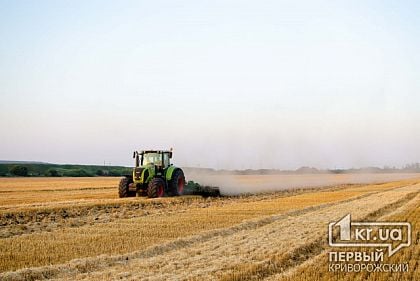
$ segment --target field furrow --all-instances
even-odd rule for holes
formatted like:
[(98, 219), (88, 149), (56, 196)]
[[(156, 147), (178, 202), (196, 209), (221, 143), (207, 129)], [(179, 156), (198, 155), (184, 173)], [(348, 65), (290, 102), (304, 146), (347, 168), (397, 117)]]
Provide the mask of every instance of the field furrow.
[[(22, 204), (14, 205), (13, 211), (9, 206), (7, 210), (0, 210), (0, 238), (5, 238), (27, 234), (46, 232), (50, 232), (65, 227), (78, 227), (86, 225), (94, 225), (111, 222), (123, 219), (127, 219), (161, 213), (174, 212), (182, 212), (190, 208), (204, 208), (249, 202), (264, 201), (276, 199), (311, 192), (317, 192), (338, 191), (344, 189), (354, 192), (355, 188), (361, 187), (358, 185), (339, 185), (341, 186), (285, 190), (274, 193), (268, 193), (230, 197), (204, 198), (200, 196), (187, 196), (167, 198), (161, 198), (152, 200), (145, 198), (133, 198), (97, 200), (90, 202), (87, 200), (80, 200), (77, 204), (72, 201), (61, 204), (63, 202), (53, 202), (47, 205), (43, 204), (38, 206)], [(388, 184), (383, 184), (379, 185), (372, 185), (356, 191), (359, 192), (374, 192), (375, 188), (386, 188)]]
[[(106, 223), (87, 225), (79, 227), (61, 227), (50, 232), (38, 232), (19, 236), (0, 239), (0, 246), (3, 250), (0, 254), (0, 267), (2, 271), (18, 269), (23, 267), (38, 266), (63, 263), (72, 259), (96, 256), (102, 254), (112, 255), (128, 253), (134, 250), (143, 250), (150, 246), (157, 245), (179, 238), (214, 229), (229, 227), (247, 220), (264, 216), (287, 212), (324, 204), (341, 201), (382, 190), (393, 189), (408, 184), (407, 182), (392, 183), (371, 185), (333, 190), (318, 191), (308, 192), (291, 196), (269, 198), (258, 201), (234, 201), (230, 204), (205, 208), (201, 206), (192, 207), (185, 210), (170, 212), (161, 211), (151, 215), (131, 218), (124, 218)], [(146, 201), (153, 203), (162, 199)]]
[(411, 246), (406, 248), (401, 249), (399, 253), (393, 256), (388, 258), (387, 263), (392, 263), (397, 264), (404, 263), (408, 263), (408, 272), (369, 272), (361, 273), (329, 272), (328, 267), (328, 252), (332, 250), (331, 247), (325, 246), (324, 251), (315, 257), (311, 258), (287, 271), (269, 276), (265, 281), (295, 281), (318, 280), (341, 280), (339, 281), (355, 280), (359, 281), (366, 280), (420, 280), (420, 274), (418, 258), (420, 255), (420, 233), (419, 229), (420, 221), (420, 196), (418, 193), (416, 198), (398, 208), (394, 209), (388, 214), (382, 216), (376, 221), (404, 221), (411, 222), (413, 234), (412, 235), (413, 241)]
[(326, 226), (329, 222), (340, 218), (350, 212), (355, 219), (360, 219), (373, 212), (397, 201), (411, 193), (420, 191), (420, 185), (401, 188), (365, 197), (355, 201), (338, 204), (311, 212), (299, 216), (282, 218), (274, 222), (251, 231), (245, 230), (238, 231), (229, 236), (217, 237), (191, 247), (187, 247), (155, 257), (130, 260), (127, 264), (115, 266), (98, 273), (84, 274), (77, 277), (100, 280), (112, 274), (116, 279), (122, 276), (133, 279), (158, 280), (184, 280), (194, 277), (201, 279), (210, 279), (215, 278), (227, 280), (239, 280), (243, 274), (247, 275), (258, 268), (258, 264), (274, 257), (282, 255), (295, 249), (314, 242), (325, 233)]
[[(289, 197), (262, 200), (255, 202), (243, 202), (203, 209), (194, 208), (179, 214), (166, 216), (153, 224), (138, 218), (114, 224), (107, 224), (107, 228), (78, 228), (95, 245), (106, 245), (105, 241), (101, 239), (101, 233), (112, 237), (123, 236), (125, 231), (134, 235), (141, 243), (132, 242), (129, 248), (122, 248), (121, 253), (129, 253), (131, 248), (140, 250), (124, 256), (106, 256), (77, 260), (67, 264), (23, 270), (13, 273), (4, 274), (3, 278), (18, 278), (23, 276), (92, 279), (117, 279), (121, 277), (132, 279), (158, 280), (167, 279), (186, 280), (192, 278), (234, 280), (245, 278), (251, 279), (274, 274), (279, 271), (271, 269), (270, 264), (279, 263), (293, 253), (300, 253), (305, 248), (312, 257), (316, 252), (312, 252), (311, 247), (319, 247), (319, 240), (325, 233), (327, 223), (351, 212), (355, 218), (362, 218), (391, 204), (405, 200), (414, 193), (419, 191), (420, 185), (406, 182), (385, 185), (372, 185), (361, 187), (350, 187), (334, 191), (305, 193)], [(45, 263), (45, 259), (58, 260), (54, 257), (46, 255), (32, 242), (42, 239), (44, 248), (66, 246), (66, 254), (74, 252), (74, 248), (63, 242), (73, 236), (72, 243), (86, 245), (89, 241), (74, 239), (79, 237), (72, 232), (66, 234), (53, 232), (50, 238), (33, 236), (31, 245), (41, 258), (37, 263)], [(25, 243), (26, 239), (1, 239), (11, 244), (10, 251), (19, 244)], [(146, 226), (147, 232), (138, 232), (138, 225)], [(158, 233), (157, 237), (147, 240), (151, 232)], [(108, 240), (111, 245), (118, 246), (118, 242)], [(27, 263), (37, 264), (36, 260), (28, 260)], [(189, 235), (194, 235), (189, 238), (181, 238)], [(88, 256), (96, 256), (94, 252)], [(172, 226), (165, 229), (164, 225)], [(61, 244), (53, 243), (58, 240)]]

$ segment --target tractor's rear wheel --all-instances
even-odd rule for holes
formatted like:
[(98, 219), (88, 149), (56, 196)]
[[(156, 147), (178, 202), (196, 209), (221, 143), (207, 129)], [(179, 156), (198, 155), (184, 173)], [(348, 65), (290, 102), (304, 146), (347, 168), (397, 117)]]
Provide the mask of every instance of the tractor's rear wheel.
[(153, 198), (162, 197), (164, 196), (165, 188), (165, 181), (161, 178), (153, 178), (149, 183), (147, 193), (149, 198)]
[(135, 192), (130, 192), (129, 189), (129, 184), (133, 182), (130, 178), (126, 177), (124, 177), (120, 180), (119, 187), (119, 197), (122, 198), (127, 197), (131, 197), (135, 196)]
[(172, 177), (172, 179), (169, 183), (170, 187), (171, 195), (175, 196), (179, 196), (183, 194), (185, 185), (185, 177), (183, 172), (181, 169), (177, 169), (174, 173)]

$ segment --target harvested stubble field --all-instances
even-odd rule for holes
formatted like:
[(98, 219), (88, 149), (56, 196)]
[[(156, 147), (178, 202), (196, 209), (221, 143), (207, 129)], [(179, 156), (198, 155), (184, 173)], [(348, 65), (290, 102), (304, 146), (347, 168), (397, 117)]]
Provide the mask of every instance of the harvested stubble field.
[[(418, 258), (420, 249), (418, 228), (420, 195), (420, 177), (384, 183), (366, 184), (341, 184), (333, 186), (304, 188), (253, 195), (204, 199), (194, 196), (155, 199), (137, 198), (118, 199), (116, 192), (117, 178), (72, 178), (0, 179), (0, 272), (0, 280), (32, 280), (41, 279), (88, 280), (112, 280), (116, 279), (147, 280), (343, 280), (351, 279), (393, 280), (419, 280)], [(413, 225), (413, 245), (402, 250), (393, 258), (410, 263), (410, 271), (403, 273), (342, 274), (328, 272), (326, 253), (328, 249), (326, 228), (329, 222), (339, 219), (349, 212), (354, 220), (397, 220), (410, 221)], [(264, 181), (264, 176), (258, 176), (254, 181)]]

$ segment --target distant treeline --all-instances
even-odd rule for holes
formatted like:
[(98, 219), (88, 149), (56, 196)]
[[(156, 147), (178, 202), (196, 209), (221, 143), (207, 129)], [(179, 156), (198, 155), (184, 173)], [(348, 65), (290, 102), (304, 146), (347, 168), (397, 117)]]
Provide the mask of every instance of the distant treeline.
[(382, 168), (374, 167), (357, 168), (347, 169), (319, 169), (311, 167), (302, 167), (298, 169), (294, 170), (265, 169), (257, 169), (235, 170), (218, 170), (207, 168), (196, 168), (192, 167), (184, 168), (187, 174), (195, 173), (198, 174), (211, 174), (218, 175), (216, 174), (237, 175), (272, 175), (305, 174), (328, 174), (332, 173), (336, 174), (351, 173), (420, 173), (420, 163), (414, 163), (412, 164), (408, 164), (401, 168), (391, 167), (386, 166)]
[[(118, 166), (81, 165), (76, 165), (68, 164), (64, 165), (43, 163), (14, 162), (16, 163), (0, 163), (0, 177), (12, 177), (17, 176), (38, 177), (42, 176), (53, 177), (82, 177), (105, 176), (120, 176), (127, 175), (132, 173), (132, 168), (128, 167)], [(379, 167), (370, 167), (354, 169), (336, 169), (326, 170), (309, 167), (304, 167), (294, 170), (262, 169), (230, 170), (217, 170), (209, 168), (184, 167), (184, 172), (188, 175), (197, 174), (232, 175), (250, 175), (307, 174), (321, 174), (332, 173), (336, 174), (351, 173), (420, 173), (420, 163), (413, 163), (400, 168), (390, 167), (377, 168)]]
[(120, 176), (132, 173), (131, 168), (118, 166), (107, 166), (85, 165), (74, 165), (68, 164), (64, 165), (52, 164), (24, 163), (8, 163), (6, 164), (0, 164), (0, 176), (3, 177), (23, 176), (32, 177), (46, 176), (51, 177), (82, 177), (105, 176)]

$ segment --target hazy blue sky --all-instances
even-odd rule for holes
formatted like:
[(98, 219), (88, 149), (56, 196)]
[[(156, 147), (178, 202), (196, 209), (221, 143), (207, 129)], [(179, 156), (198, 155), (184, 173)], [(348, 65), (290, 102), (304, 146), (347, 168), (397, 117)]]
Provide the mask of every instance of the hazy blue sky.
[(0, 1), (0, 159), (33, 160), (63, 163), (107, 163), (128, 165), (132, 163), (131, 154), (135, 148), (174, 148), (174, 160), (178, 165), (223, 168), (295, 168), (306, 165), (326, 168), (396, 165), (420, 161), (420, 1), (81, 1)]

